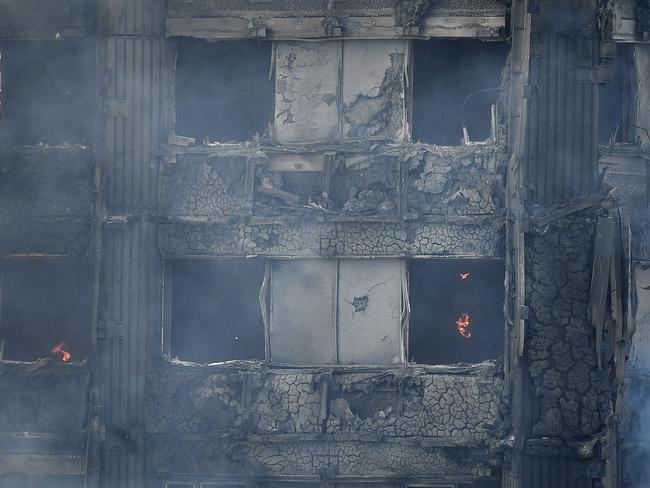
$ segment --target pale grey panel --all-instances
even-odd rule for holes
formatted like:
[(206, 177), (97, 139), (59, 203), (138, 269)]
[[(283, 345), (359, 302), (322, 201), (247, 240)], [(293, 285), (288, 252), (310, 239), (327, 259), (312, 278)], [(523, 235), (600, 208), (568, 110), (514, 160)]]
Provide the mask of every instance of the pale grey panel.
[(636, 111), (637, 138), (640, 138), (642, 147), (646, 150), (650, 150), (650, 141), (646, 135), (642, 128), (650, 127), (650, 45), (646, 44), (634, 44), (634, 56), (636, 72), (636, 77), (637, 91), (636, 89), (637, 104)]
[(334, 140), (338, 137), (339, 115), (338, 106), (339, 78), (339, 68), (341, 52), (340, 40), (314, 43), (288, 42), (276, 42), (276, 86), (274, 128), (276, 141), (283, 143), (321, 142)]
[(636, 304), (634, 315), (636, 326), (636, 330), (632, 339), (632, 348), (630, 360), (630, 364), (635, 368), (646, 369), (650, 369), (650, 267), (636, 262), (633, 269), (634, 275), (634, 289)]
[(380, 137), (392, 139), (396, 141), (404, 141), (406, 137), (406, 121), (404, 70), (408, 45), (406, 40), (355, 40), (343, 42), (343, 136), (351, 138)]
[(335, 317), (336, 260), (286, 260), (272, 263), (271, 288), (270, 350), (272, 361), (287, 363), (326, 364), (336, 363), (334, 327)]
[(401, 361), (400, 321), (402, 297), (402, 279), (405, 263), (401, 260), (381, 259), (359, 260), (348, 259), (339, 261), (338, 316), (338, 336), (339, 364), (395, 364)]

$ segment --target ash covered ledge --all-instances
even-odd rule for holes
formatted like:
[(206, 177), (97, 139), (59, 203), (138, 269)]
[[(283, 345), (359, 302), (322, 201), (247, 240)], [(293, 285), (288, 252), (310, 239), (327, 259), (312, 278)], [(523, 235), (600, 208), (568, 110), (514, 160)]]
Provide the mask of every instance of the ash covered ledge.
[(274, 2), (272, 10), (264, 3), (233, 2), (227, 5), (213, 0), (198, 5), (187, 0), (173, 0), (167, 4), (166, 36), (185, 36), (212, 39), (235, 39), (260, 38), (290, 40), (294, 39), (322, 39), (341, 37), (375, 39), (383, 39), (404, 37), (491, 38), (504, 37), (507, 9), (503, 3), (496, 0), (441, 2), (417, 2), (413, 0), (402, 1), (397, 3), (387, 0), (376, 2), (339, 2), (324, 11), (322, 1), (301, 2), (299, 9), (291, 2)]

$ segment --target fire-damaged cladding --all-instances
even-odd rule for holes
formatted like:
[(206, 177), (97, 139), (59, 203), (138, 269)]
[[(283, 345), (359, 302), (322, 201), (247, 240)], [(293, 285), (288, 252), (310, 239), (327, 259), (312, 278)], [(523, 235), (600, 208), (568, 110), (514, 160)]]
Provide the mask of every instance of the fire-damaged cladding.
[(650, 231), (649, 194), (650, 63), (648, 1), (532, 0), (305, 0), (0, 0), (0, 487), (189, 488), (637, 488), (648, 486), (650, 369)]

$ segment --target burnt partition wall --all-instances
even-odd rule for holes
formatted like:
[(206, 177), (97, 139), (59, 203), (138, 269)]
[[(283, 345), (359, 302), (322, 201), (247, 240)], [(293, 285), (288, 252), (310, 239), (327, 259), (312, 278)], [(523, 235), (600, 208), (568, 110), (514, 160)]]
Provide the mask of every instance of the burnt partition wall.
[(409, 360), (425, 364), (441, 364), (461, 362), (477, 362), (500, 357), (504, 351), (504, 317), (503, 313), (505, 268), (502, 260), (458, 259), (416, 259), (409, 262), (409, 292), (411, 311), (409, 333)]

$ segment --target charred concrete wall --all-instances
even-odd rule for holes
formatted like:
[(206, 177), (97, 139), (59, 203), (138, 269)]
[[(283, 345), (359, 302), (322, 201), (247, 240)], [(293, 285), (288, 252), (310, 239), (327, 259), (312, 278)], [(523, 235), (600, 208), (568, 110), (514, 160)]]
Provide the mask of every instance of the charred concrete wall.
[(542, 233), (531, 236), (527, 249), (527, 302), (530, 308), (530, 317), (528, 333), (528, 366), (533, 394), (539, 405), (539, 417), (532, 427), (532, 436), (537, 437), (577, 438), (590, 436), (598, 432), (606, 422), (608, 381), (605, 371), (598, 371), (594, 331), (587, 319), (593, 253), (594, 225), (591, 215), (558, 220)]
[(0, 392), (4, 400), (0, 409), (0, 432), (73, 433), (80, 433), (85, 429), (88, 406), (89, 373), (84, 365), (60, 365), (50, 364), (38, 365), (27, 363), (14, 363), (6, 362), (0, 365)]
[(408, 475), (489, 477), (496, 467), (485, 454), (485, 445), (499, 430), (501, 382), (496, 365), (487, 363), (480, 366), (435, 373), (416, 367), (390, 372), (348, 373), (294, 372), (279, 370), (226, 371), (218, 367), (190, 367), (169, 364), (156, 383), (147, 401), (157, 469), (172, 476), (192, 472), (223, 476), (303, 475), (316, 477), (377, 475), (399, 477)]
[(82, 256), (88, 253), (90, 238), (91, 197), (93, 188), (93, 167), (88, 149), (80, 146), (4, 148), (0, 152), (0, 224), (3, 230), (0, 234), (0, 256), (17, 255), (51, 255)]
[[(174, 161), (163, 165), (161, 172), (160, 195), (162, 218), (175, 223), (160, 226), (160, 247), (164, 256), (249, 254), (319, 256), (346, 255), (458, 255), (499, 256), (501, 247), (501, 228), (503, 224), (505, 155), (503, 147), (489, 144), (458, 147), (443, 147), (420, 144), (404, 144), (372, 153), (358, 154), (343, 152), (336, 156), (328, 169), (318, 165), (318, 153), (297, 156), (302, 160), (316, 159), (315, 170), (302, 172), (286, 171), (287, 164), (297, 157), (291, 153), (279, 153), (272, 148), (237, 146), (222, 152), (236, 152), (235, 156), (221, 156), (219, 150), (209, 154), (177, 154)], [(280, 190), (278, 195), (260, 190), (263, 184), (269, 189)]]
[(471, 367), (441, 368), (440, 373), (416, 365), (393, 371), (360, 373), (322, 373), (316, 370), (297, 373), (276, 368), (270, 369), (230, 370), (217, 366), (183, 366), (172, 363), (164, 368), (164, 372), (150, 388), (147, 403), (150, 421), (149, 428), (152, 433), (211, 433), (222, 432), (264, 435), (310, 434), (355, 435), (377, 437), (419, 437), (424, 443), (482, 444), (497, 433), (500, 426), (502, 382), (497, 364), (489, 363)]

